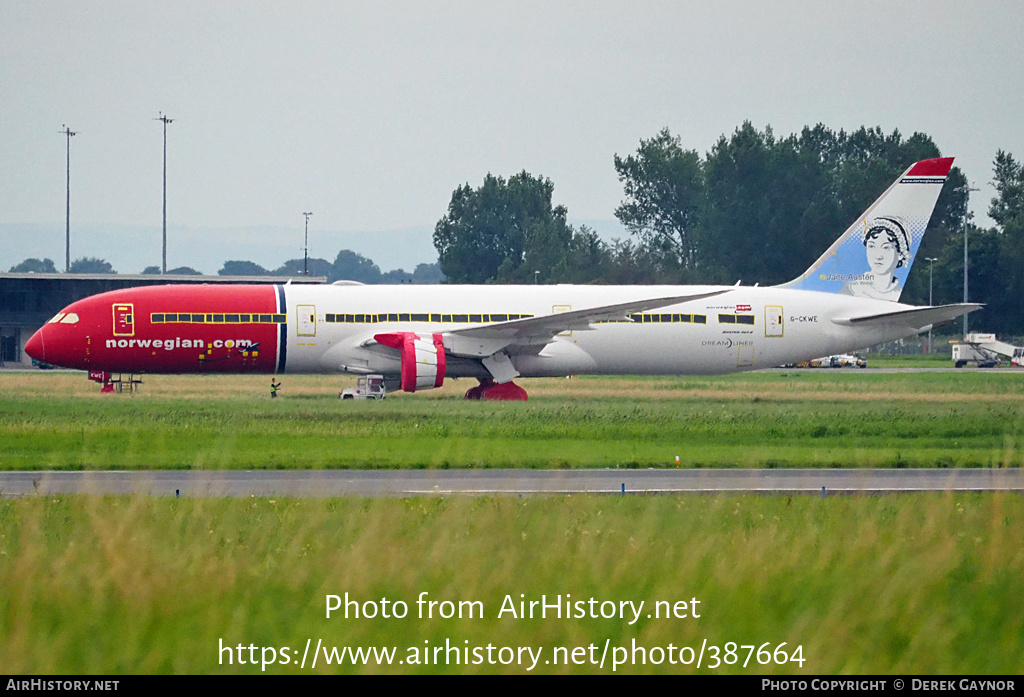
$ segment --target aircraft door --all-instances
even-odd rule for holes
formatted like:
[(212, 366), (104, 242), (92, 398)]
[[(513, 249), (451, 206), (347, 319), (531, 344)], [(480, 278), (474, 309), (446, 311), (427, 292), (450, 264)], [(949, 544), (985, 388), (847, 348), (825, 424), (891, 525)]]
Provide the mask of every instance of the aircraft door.
[(782, 306), (767, 305), (764, 309), (765, 315), (765, 337), (784, 337), (784, 312)]
[(113, 336), (134, 336), (134, 319), (133, 304), (129, 303), (117, 303), (112, 306), (113, 320)]
[(296, 320), (297, 336), (310, 337), (316, 336), (316, 310), (314, 305), (296, 305)]

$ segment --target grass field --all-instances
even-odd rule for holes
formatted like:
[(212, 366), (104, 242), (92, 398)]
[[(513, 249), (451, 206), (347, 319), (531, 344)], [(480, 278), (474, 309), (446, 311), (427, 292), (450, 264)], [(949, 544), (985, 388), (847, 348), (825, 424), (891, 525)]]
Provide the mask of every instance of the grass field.
[(476, 381), (449, 381), (443, 389), (412, 395), (398, 392), (383, 402), (341, 402), (336, 395), (347, 379), (321, 376), (284, 376), (281, 398), (271, 401), (263, 378), (227, 377), (148, 377), (139, 395), (99, 395), (97, 386), (74, 373), (0, 373), (0, 469), (292, 468), (490, 468), (673, 467), (677, 455), (684, 467), (1019, 467), (1024, 461), (1024, 372), (874, 373), (869, 371), (805, 370), (714, 377), (545, 379), (524, 381), (531, 395), (529, 403), (466, 403), (460, 394)]
[(936, 338), (936, 353), (930, 354), (890, 355), (875, 353), (862, 355), (867, 361), (869, 367), (876, 368), (949, 368), (954, 367), (949, 346), (943, 340), (941, 347), (938, 338)]
[[(530, 664), (477, 662), (455, 665), (422, 664), (424, 648), (528, 647), (541, 653), (532, 673), (589, 673), (631, 673), (922, 674), (1018, 674), (1024, 627), (1024, 499), (1020, 495), (917, 494), (876, 497), (799, 497), (743, 496), (352, 499), (176, 499), (101, 496), (0, 498), (0, 668), (7, 674), (258, 673), (267, 658), (267, 673), (524, 673)], [(79, 468), (670, 466), (678, 453), (684, 466), (1021, 466), (1023, 375), (984, 372), (876, 374), (866, 371), (789, 371), (711, 378), (527, 380), (528, 403), (467, 403), (460, 398), (466, 382), (418, 395), (397, 394), (382, 403), (341, 403), (336, 397), (344, 379), (285, 376), (281, 399), (270, 401), (262, 378), (148, 378), (140, 395), (102, 395), (78, 373), (0, 373), (0, 469)], [(505, 600), (539, 600), (541, 596), (645, 604), (640, 619), (497, 616)], [(395, 649), (395, 662), (419, 656), (420, 664), (351, 663), (296, 666), (309, 646)], [(325, 618), (326, 596), (347, 594), (361, 603), (386, 599), (408, 603), (406, 618)], [(419, 618), (416, 600), (425, 591), (433, 601), (479, 602), (480, 617)], [(660, 600), (668, 607), (697, 598), (701, 617), (646, 618)], [(782, 642), (787, 657), (800, 647), (801, 662), (773, 663)], [(768, 647), (764, 665), (740, 646)], [(704, 643), (718, 651), (708, 650), (698, 670), (694, 657)], [(608, 645), (607, 665), (591, 664)]]
[[(800, 650), (804, 664), (758, 665), (757, 660), (710, 669), (710, 652), (702, 666), (646, 663), (618, 665), (616, 672), (831, 674), (1019, 673), (1024, 626), (1024, 521), (1021, 496), (948, 494), (875, 497), (570, 497), (377, 500), (242, 500), (63, 497), (0, 501), (0, 664), (6, 673), (261, 673), (261, 666), (228, 664), (218, 647), (242, 645), (293, 649), (296, 664), (308, 638), (325, 646), (394, 646), (400, 659), (425, 646), (529, 646), (545, 650), (534, 672), (611, 673), (611, 651), (605, 666), (548, 664), (556, 647), (654, 647), (738, 644)], [(641, 618), (532, 618), (497, 617), (507, 593), (515, 601), (568, 594), (576, 600), (646, 601)], [(325, 617), (326, 596), (348, 594), (356, 600), (404, 600), (410, 609), (405, 619)], [(523, 665), (327, 665), (322, 654), (316, 672), (527, 672)], [(480, 601), (481, 617), (419, 619), (416, 600), (423, 591), (433, 600)], [(701, 617), (647, 619), (655, 601), (684, 601)], [(290, 663), (268, 665), (267, 673), (312, 672)]]

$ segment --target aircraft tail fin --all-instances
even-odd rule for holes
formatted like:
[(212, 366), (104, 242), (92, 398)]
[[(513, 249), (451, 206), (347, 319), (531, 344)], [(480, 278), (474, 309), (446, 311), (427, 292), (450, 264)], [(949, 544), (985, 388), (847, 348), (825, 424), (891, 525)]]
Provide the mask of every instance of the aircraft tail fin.
[(953, 158), (935, 158), (917, 162), (906, 170), (844, 233), (827, 251), (798, 278), (779, 287), (799, 289), (854, 295), (898, 302), (943, 184), (952, 166)]

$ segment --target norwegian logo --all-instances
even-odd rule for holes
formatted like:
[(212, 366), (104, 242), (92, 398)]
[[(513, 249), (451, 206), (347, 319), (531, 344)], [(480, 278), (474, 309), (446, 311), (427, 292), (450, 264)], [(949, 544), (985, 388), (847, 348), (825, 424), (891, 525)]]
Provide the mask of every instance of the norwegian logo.
[(241, 339), (215, 340), (209, 343), (202, 339), (183, 339), (178, 337), (165, 339), (108, 339), (105, 344), (106, 348), (146, 348), (161, 349), (170, 351), (179, 348), (191, 349), (196, 348), (206, 348), (208, 343), (210, 348), (235, 348), (244, 350), (258, 344), (250, 339)]

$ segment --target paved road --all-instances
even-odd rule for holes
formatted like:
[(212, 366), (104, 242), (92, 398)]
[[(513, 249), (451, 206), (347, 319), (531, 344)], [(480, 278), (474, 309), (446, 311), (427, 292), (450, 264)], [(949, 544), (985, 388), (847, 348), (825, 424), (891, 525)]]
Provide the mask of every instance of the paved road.
[(0, 472), (0, 495), (7, 497), (37, 494), (95, 493), (233, 497), (266, 496), (317, 497), (344, 496), (388, 496), (474, 494), (519, 495), (523, 494), (620, 493), (649, 494), (728, 492), (806, 494), (835, 493), (880, 493), (930, 491), (1024, 491), (1024, 469), (957, 469), (907, 470), (864, 470), (495, 470), (473, 471), (446, 470), (388, 471), (205, 471), (95, 472)]
[(809, 368), (805, 369), (787, 368), (772, 368), (756, 371), (757, 373), (774, 372), (798, 372), (812, 374), (834, 375), (851, 374), (863, 374), (868, 375), (872, 374), (905, 373), (979, 373), (988, 374), (995, 373), (1024, 374), (1024, 369), (1017, 367), (1008, 366), (982, 369), (975, 366), (966, 366), (960, 369), (951, 365), (943, 367), (869, 367), (862, 369), (846, 368), (842, 369), (822, 368)]

